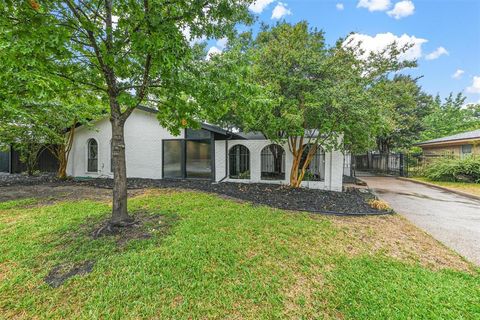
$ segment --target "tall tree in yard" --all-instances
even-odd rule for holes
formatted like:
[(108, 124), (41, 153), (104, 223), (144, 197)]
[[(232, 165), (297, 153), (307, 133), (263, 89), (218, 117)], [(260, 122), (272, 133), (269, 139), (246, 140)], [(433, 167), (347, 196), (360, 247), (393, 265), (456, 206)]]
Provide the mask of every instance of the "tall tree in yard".
[[(191, 43), (202, 38), (220, 38), (232, 35), (236, 22), (250, 22), (248, 6), (252, 0), (212, 0), (208, 1), (192, 0), (182, 1), (148, 0), (139, 1), (117, 0), (41, 0), (18, 1), (8, 0), (1, 5), (0, 20), (4, 40), (12, 46), (8, 57), (9, 65), (15, 68), (15, 53), (31, 53), (32, 62), (25, 72), (32, 71), (38, 77), (44, 76), (44, 81), (66, 81), (105, 101), (109, 105), (112, 135), (114, 186), (111, 225), (120, 226), (129, 224), (132, 220), (127, 211), (127, 190), (124, 135), (124, 124), (135, 109), (142, 104), (157, 108), (160, 123), (177, 134), (181, 127), (195, 125), (198, 115), (211, 112), (208, 106), (200, 105), (199, 89), (204, 81), (200, 73), (199, 48)], [(49, 49), (49, 69), (42, 68), (43, 59), (35, 60), (38, 50)]]
[(404, 150), (409, 148), (418, 140), (420, 135), (425, 129), (425, 118), (431, 113), (432, 109), (433, 100), (431, 96), (422, 91), (422, 88), (417, 84), (417, 80), (409, 76), (402, 75), (398, 75), (391, 79), (385, 79), (377, 84), (373, 90), (379, 99), (384, 120), (381, 128), (376, 138), (377, 149), (383, 153), (387, 153), (395, 149), (400, 149)]
[[(296, 24), (280, 23), (273, 27), (264, 27), (254, 40), (248, 34), (239, 36), (223, 54), (212, 58), (214, 69), (234, 69), (241, 74), (236, 80), (237, 90), (226, 95), (223, 104), (227, 101), (231, 106), (227, 119), (236, 121), (242, 129), (260, 131), (271, 140), (281, 142), (286, 140), (294, 158), (290, 174), (290, 186), (299, 187), (312, 160), (320, 147), (327, 150), (361, 148), (373, 142), (382, 119), (378, 104), (381, 100), (371, 89), (378, 83), (384, 80), (391, 71), (396, 71), (408, 66), (414, 66), (415, 62), (398, 60), (399, 55), (410, 47), (398, 48), (395, 43), (378, 53), (366, 53), (361, 48), (361, 44), (355, 42), (349, 37), (339, 40), (331, 47), (326, 44), (323, 32), (310, 28), (306, 22)], [(251, 96), (256, 103), (244, 103), (246, 94)]]

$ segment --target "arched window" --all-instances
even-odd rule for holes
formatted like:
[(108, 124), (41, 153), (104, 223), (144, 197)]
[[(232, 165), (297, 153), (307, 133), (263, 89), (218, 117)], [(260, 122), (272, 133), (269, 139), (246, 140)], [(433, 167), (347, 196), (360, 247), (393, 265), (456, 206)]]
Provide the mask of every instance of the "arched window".
[(235, 145), (230, 149), (229, 154), (229, 177), (232, 179), (250, 179), (250, 153), (248, 148), (242, 145)]
[(87, 169), (88, 172), (97, 172), (98, 170), (98, 144), (96, 140), (92, 138), (88, 142), (88, 147), (87, 154), (88, 158)]
[(261, 180), (285, 180), (285, 152), (283, 148), (279, 145), (275, 144), (271, 144), (263, 148), (261, 152)]
[[(323, 149), (318, 145), (316, 151), (310, 162), (305, 173), (304, 180), (307, 181), (323, 181), (325, 176), (325, 154)], [(304, 145), (304, 149), (302, 155), (301, 162), (300, 160), (299, 170), (301, 170), (307, 158), (307, 156), (311, 149), (315, 146), (310, 144)]]

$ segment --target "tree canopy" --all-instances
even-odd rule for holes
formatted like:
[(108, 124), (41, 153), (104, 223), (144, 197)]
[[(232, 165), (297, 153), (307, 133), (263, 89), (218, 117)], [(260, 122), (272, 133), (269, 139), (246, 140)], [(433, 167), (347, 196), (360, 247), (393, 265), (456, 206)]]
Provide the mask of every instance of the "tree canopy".
[[(398, 60), (400, 53), (407, 49), (390, 46), (381, 52), (365, 55), (358, 44), (354, 44), (347, 39), (339, 39), (333, 47), (326, 45), (323, 31), (309, 28), (308, 23), (301, 22), (294, 25), (283, 22), (271, 27), (265, 25), (254, 39), (251, 34), (240, 35), (227, 51), (217, 57), (212, 58), (214, 69), (229, 68), (234, 65), (236, 70), (242, 70), (242, 75), (237, 83), (236, 95), (232, 89), (226, 99), (234, 107), (226, 114), (229, 120), (238, 123), (241, 128), (251, 131), (260, 131), (271, 141), (288, 141), (289, 148), (294, 155), (294, 162), (290, 179), (292, 186), (299, 186), (311, 159), (320, 146), (327, 150), (360, 148), (373, 142), (382, 115), (377, 106), (380, 99), (373, 88), (393, 71), (409, 66), (414, 66), (415, 62)], [(307, 146), (308, 154), (305, 161), (301, 161)], [(257, 103), (243, 103), (247, 98)]]
[(181, 127), (193, 126), (197, 124), (200, 114), (211, 112), (210, 106), (198, 103), (202, 98), (197, 96), (205, 90), (198, 90), (206, 79), (200, 75), (203, 47), (195, 44), (199, 39), (220, 38), (233, 34), (235, 25), (240, 22), (248, 23), (252, 20), (248, 10), (249, 0), (174, 1), (156, 0), (133, 1), (123, 0), (31, 0), (27, 1), (7, 0), (0, 5), (0, 41), (3, 51), (0, 55), (0, 63), (7, 72), (22, 75), (12, 92), (18, 92), (28, 86), (36, 97), (48, 97), (51, 92), (63, 94), (71, 85), (87, 96), (99, 99), (109, 107), (112, 127), (112, 144), (114, 185), (113, 192), (114, 196), (111, 225), (122, 225), (131, 220), (127, 212), (127, 199), (124, 124), (132, 112), (141, 104), (157, 108), (160, 123), (174, 133), (178, 133)]

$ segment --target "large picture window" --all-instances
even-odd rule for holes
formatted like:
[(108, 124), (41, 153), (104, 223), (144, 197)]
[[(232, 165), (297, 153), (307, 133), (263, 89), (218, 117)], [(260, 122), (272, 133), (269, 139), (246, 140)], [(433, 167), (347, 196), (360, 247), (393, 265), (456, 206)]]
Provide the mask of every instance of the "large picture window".
[(200, 178), (207, 179), (211, 178), (212, 173), (211, 150), (211, 145), (210, 140), (202, 140), (198, 141), (194, 140), (186, 140), (186, 178)]
[(203, 130), (192, 130), (188, 129), (186, 132), (186, 139), (163, 140), (163, 178), (180, 179), (188, 178), (199, 179), (213, 179), (213, 161), (212, 157), (213, 151), (213, 137), (209, 131)]
[(183, 178), (183, 169), (182, 165), (183, 157), (182, 153), (183, 144), (183, 140), (168, 140), (163, 142), (163, 174), (164, 178)]
[(98, 170), (98, 144), (96, 140), (91, 138), (88, 142), (87, 147), (88, 145), (87, 156), (88, 160), (87, 161), (87, 171), (90, 172), (97, 172)]
[(261, 152), (261, 180), (285, 180), (285, 152), (283, 148), (279, 145), (275, 144), (271, 144), (263, 148)]
[(232, 179), (250, 179), (250, 153), (247, 147), (240, 145), (235, 145), (230, 149), (229, 154), (229, 177)]

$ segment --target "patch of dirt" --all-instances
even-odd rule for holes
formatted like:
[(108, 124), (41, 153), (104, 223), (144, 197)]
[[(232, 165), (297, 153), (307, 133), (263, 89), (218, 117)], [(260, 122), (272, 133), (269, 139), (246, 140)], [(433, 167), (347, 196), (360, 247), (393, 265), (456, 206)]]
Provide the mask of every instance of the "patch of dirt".
[[(68, 236), (74, 238), (86, 233), (90, 234), (91, 242), (102, 237), (113, 237), (118, 247), (122, 249), (129, 241), (134, 240), (150, 239), (155, 235), (158, 239), (168, 234), (173, 224), (178, 220), (178, 216), (174, 215), (151, 214), (144, 212), (138, 212), (133, 214), (134, 222), (123, 227), (112, 227), (108, 229), (102, 227), (109, 225), (107, 220), (100, 223), (87, 222), (76, 231)], [(77, 275), (85, 275), (91, 272), (95, 264), (95, 261), (89, 260), (79, 263), (74, 263), (68, 262), (56, 265), (43, 280), (54, 289), (60, 286), (70, 278)], [(98, 230), (104, 230), (99, 233)]]
[(423, 266), (436, 270), (441, 269), (452, 269), (464, 271), (472, 271), (472, 265), (457, 254), (436, 240), (428, 234), (424, 232), (399, 215), (388, 216), (366, 217), (362, 219), (355, 219), (347, 217), (332, 217), (331, 220), (335, 226), (341, 230), (338, 241), (345, 243), (344, 247), (347, 255), (354, 256), (364, 254), (382, 253), (388, 256), (410, 263), (419, 263)]
[[(96, 225), (90, 233), (92, 239), (97, 239), (103, 237), (115, 237), (116, 243), (121, 246), (122, 246), (132, 240), (149, 239), (155, 234), (156, 235), (164, 236), (168, 234), (173, 224), (178, 220), (178, 216), (172, 215), (155, 214), (144, 212), (137, 212), (133, 214), (134, 221), (122, 227), (110, 225), (109, 219)], [(91, 224), (87, 224), (83, 229), (88, 230), (92, 228)]]
[(83, 276), (91, 272), (96, 262), (89, 260), (83, 262), (75, 264), (71, 264), (69, 263), (65, 264), (61, 264), (54, 267), (44, 279), (45, 282), (53, 288), (57, 288), (69, 279), (74, 276)]
[[(97, 201), (110, 201), (112, 197), (112, 191), (104, 188), (99, 188), (73, 183), (46, 183), (45, 184), (18, 186), (0, 187), (0, 202), (28, 198), (35, 198), (39, 200), (38, 204), (43, 205), (65, 200), (82, 200), (87, 199)], [(128, 195), (132, 197), (142, 193), (142, 190), (130, 190)]]

